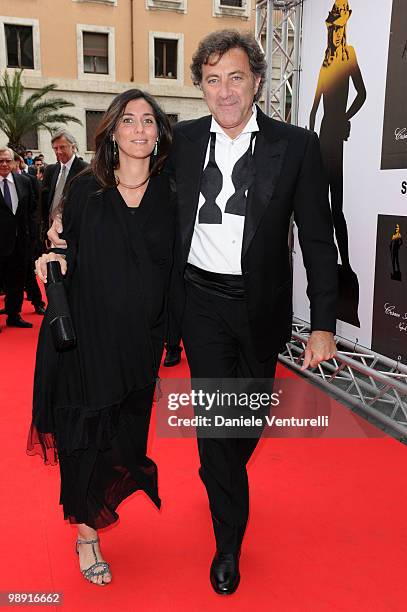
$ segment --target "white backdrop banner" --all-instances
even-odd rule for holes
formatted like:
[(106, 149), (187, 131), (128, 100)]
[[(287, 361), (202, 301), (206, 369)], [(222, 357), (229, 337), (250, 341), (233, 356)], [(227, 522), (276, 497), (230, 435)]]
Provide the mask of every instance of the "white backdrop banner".
[[(330, 185), (330, 200), (338, 252), (338, 270), (340, 289), (337, 331), (339, 335), (368, 347), (372, 347), (372, 324), (376, 267), (381, 267), (381, 285), (375, 310), (381, 312), (380, 300), (384, 300), (382, 311), (385, 321), (386, 282), (393, 283), (391, 294), (401, 296), (397, 309), (403, 314), (403, 298), (407, 308), (407, 272), (394, 275), (395, 258), (391, 243), (398, 217), (402, 221), (407, 209), (407, 102), (407, 1), (402, 0), (304, 0), (299, 125), (315, 130), (320, 136), (322, 154)], [(299, 245), (295, 235), (294, 272), (294, 315), (309, 322), (309, 303), (305, 295), (306, 279)], [(388, 241), (388, 250), (376, 260), (376, 243), (379, 215), (391, 215), (392, 231), (381, 240)], [(403, 249), (401, 234), (397, 239), (397, 253)], [(400, 332), (399, 341), (407, 343), (407, 332)], [(380, 317), (375, 316), (376, 336), (380, 326)], [(404, 79), (397, 82), (403, 72)], [(380, 343), (381, 353), (385, 347)]]

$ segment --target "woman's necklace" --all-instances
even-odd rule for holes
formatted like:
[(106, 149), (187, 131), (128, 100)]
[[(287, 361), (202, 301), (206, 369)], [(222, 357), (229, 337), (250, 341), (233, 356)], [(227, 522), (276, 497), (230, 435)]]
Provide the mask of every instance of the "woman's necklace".
[(141, 183), (136, 185), (130, 185), (123, 183), (120, 179), (117, 174), (115, 174), (115, 178), (116, 186), (121, 186), (128, 189), (137, 189), (143, 186), (147, 181), (149, 177), (145, 177), (147, 178)]

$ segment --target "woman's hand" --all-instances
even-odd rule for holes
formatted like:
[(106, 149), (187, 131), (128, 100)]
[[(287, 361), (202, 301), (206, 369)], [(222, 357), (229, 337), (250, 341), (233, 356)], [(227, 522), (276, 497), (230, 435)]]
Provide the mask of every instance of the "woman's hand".
[(36, 260), (35, 265), (35, 272), (40, 280), (44, 283), (48, 282), (47, 281), (47, 262), (52, 261), (59, 261), (61, 266), (61, 271), (64, 276), (67, 270), (67, 264), (64, 256), (59, 254), (51, 253), (47, 253), (49, 254), (44, 254)]
[(347, 141), (350, 135), (351, 128), (351, 124), (350, 120), (345, 119), (343, 127), (343, 140), (346, 141)]
[(57, 214), (54, 219), (52, 224), (47, 233), (48, 240), (50, 241), (52, 247), (64, 248), (68, 247), (66, 241), (60, 238), (59, 235), (63, 231), (61, 214)]

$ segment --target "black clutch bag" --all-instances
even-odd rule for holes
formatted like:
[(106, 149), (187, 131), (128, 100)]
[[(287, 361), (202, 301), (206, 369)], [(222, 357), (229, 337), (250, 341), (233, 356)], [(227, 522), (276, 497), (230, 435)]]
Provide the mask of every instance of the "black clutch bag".
[(76, 344), (76, 338), (68, 304), (60, 265), (58, 261), (51, 261), (47, 263), (47, 276), (46, 291), (48, 303), (47, 315), (48, 317), (54, 344), (57, 351), (64, 351), (74, 347)]

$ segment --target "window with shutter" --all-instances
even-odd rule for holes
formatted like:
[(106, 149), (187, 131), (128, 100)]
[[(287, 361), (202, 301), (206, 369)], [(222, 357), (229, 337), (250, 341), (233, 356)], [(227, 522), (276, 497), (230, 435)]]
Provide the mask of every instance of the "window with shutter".
[(83, 49), (84, 71), (85, 73), (108, 74), (109, 70), (108, 71), (109, 64), (108, 59), (108, 34), (91, 32), (83, 32)]

